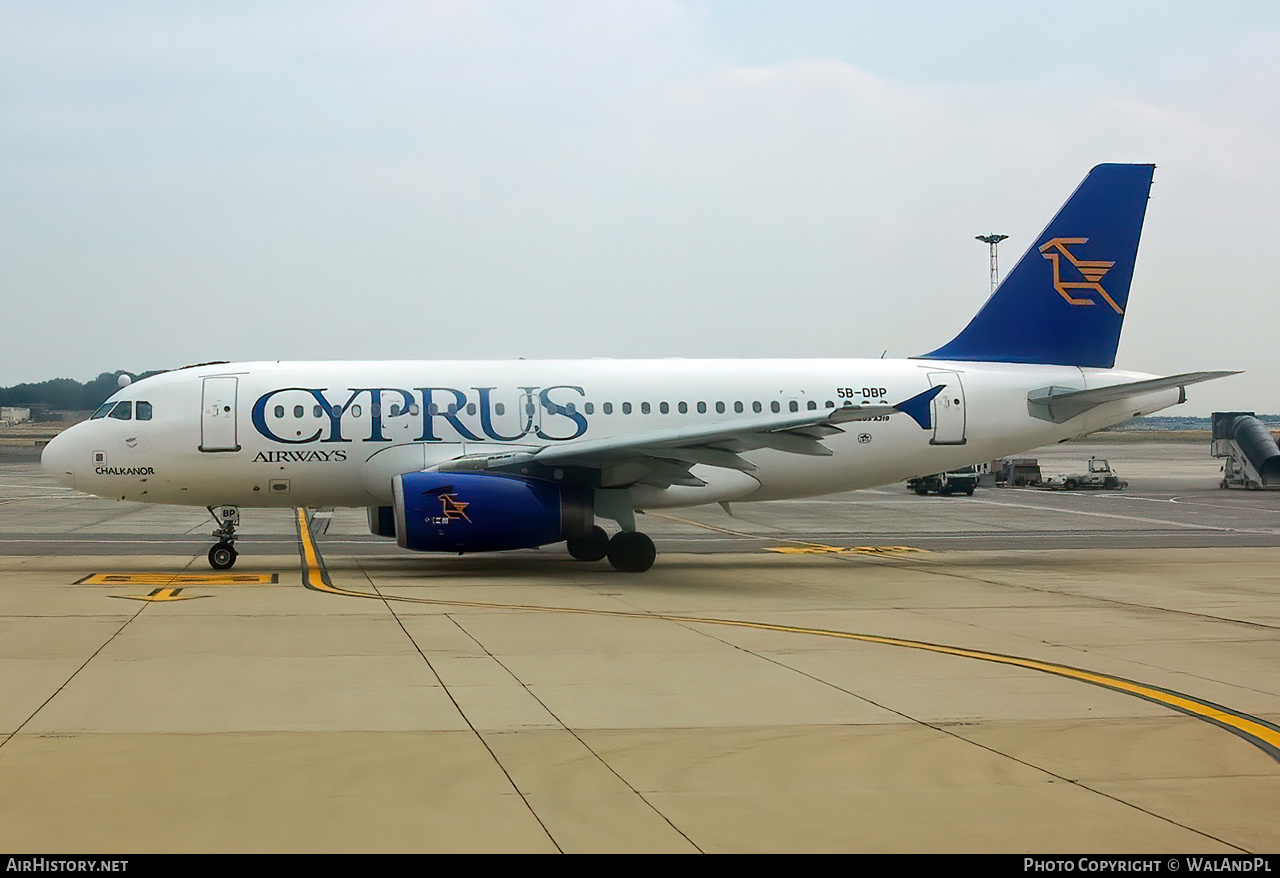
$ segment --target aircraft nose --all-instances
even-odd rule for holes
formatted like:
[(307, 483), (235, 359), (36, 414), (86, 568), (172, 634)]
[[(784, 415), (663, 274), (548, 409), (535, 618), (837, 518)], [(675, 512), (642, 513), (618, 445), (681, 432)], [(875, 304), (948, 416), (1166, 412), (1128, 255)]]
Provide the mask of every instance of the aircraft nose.
[(74, 488), (74, 456), (73, 443), (70, 438), (60, 434), (52, 439), (45, 447), (41, 455), (41, 464), (46, 473), (58, 484), (65, 487)]

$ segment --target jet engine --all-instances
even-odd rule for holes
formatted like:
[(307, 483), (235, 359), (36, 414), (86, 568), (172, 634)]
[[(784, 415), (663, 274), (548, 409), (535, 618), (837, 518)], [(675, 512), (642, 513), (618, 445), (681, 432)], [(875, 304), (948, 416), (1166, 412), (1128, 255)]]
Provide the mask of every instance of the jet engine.
[(395, 536), (400, 547), (417, 551), (476, 552), (529, 548), (589, 535), (594, 525), (593, 492), (542, 480), (474, 473), (410, 472), (393, 477)]

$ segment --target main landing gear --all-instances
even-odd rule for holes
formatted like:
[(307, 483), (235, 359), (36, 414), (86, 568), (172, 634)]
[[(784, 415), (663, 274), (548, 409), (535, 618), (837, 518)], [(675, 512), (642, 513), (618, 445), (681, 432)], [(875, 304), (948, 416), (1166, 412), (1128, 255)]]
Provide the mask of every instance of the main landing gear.
[(569, 552), (576, 560), (592, 562), (607, 558), (615, 569), (624, 572), (644, 572), (652, 566), (656, 557), (656, 551), (653, 541), (645, 534), (634, 531), (622, 531), (610, 538), (602, 527), (594, 526), (588, 536), (568, 539), (566, 543)]
[(232, 506), (210, 507), (208, 510), (219, 527), (212, 532), (212, 536), (218, 538), (218, 542), (209, 550), (208, 559), (210, 566), (216, 570), (227, 570), (234, 566), (238, 554), (234, 548), (235, 530), (240, 522), (239, 508)]

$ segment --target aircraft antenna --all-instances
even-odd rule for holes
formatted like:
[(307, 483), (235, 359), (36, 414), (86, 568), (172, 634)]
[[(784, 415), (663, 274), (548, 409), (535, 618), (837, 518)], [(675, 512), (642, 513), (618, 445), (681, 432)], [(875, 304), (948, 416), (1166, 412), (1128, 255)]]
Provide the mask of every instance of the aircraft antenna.
[(990, 248), (990, 287), (993, 294), (998, 284), (997, 246), (999, 242), (1007, 238), (1007, 235), (1000, 234), (978, 235), (975, 239), (988, 244)]

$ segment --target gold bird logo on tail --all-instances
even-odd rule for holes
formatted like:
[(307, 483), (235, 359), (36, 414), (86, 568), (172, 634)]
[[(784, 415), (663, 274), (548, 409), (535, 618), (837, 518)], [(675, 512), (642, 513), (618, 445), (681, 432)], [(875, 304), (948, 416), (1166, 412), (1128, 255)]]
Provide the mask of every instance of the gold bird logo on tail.
[[(1123, 310), (1101, 285), (1101, 280), (1114, 265), (1113, 261), (1085, 260), (1076, 259), (1067, 246), (1086, 243), (1088, 238), (1054, 238), (1039, 248), (1041, 255), (1052, 263), (1054, 287), (1070, 305), (1089, 306), (1098, 304), (1092, 297), (1076, 298), (1068, 291), (1075, 290), (1087, 290), (1095, 292), (1118, 314), (1123, 314)], [(1064, 257), (1079, 273), (1084, 281), (1066, 281), (1062, 279), (1060, 257)]]

